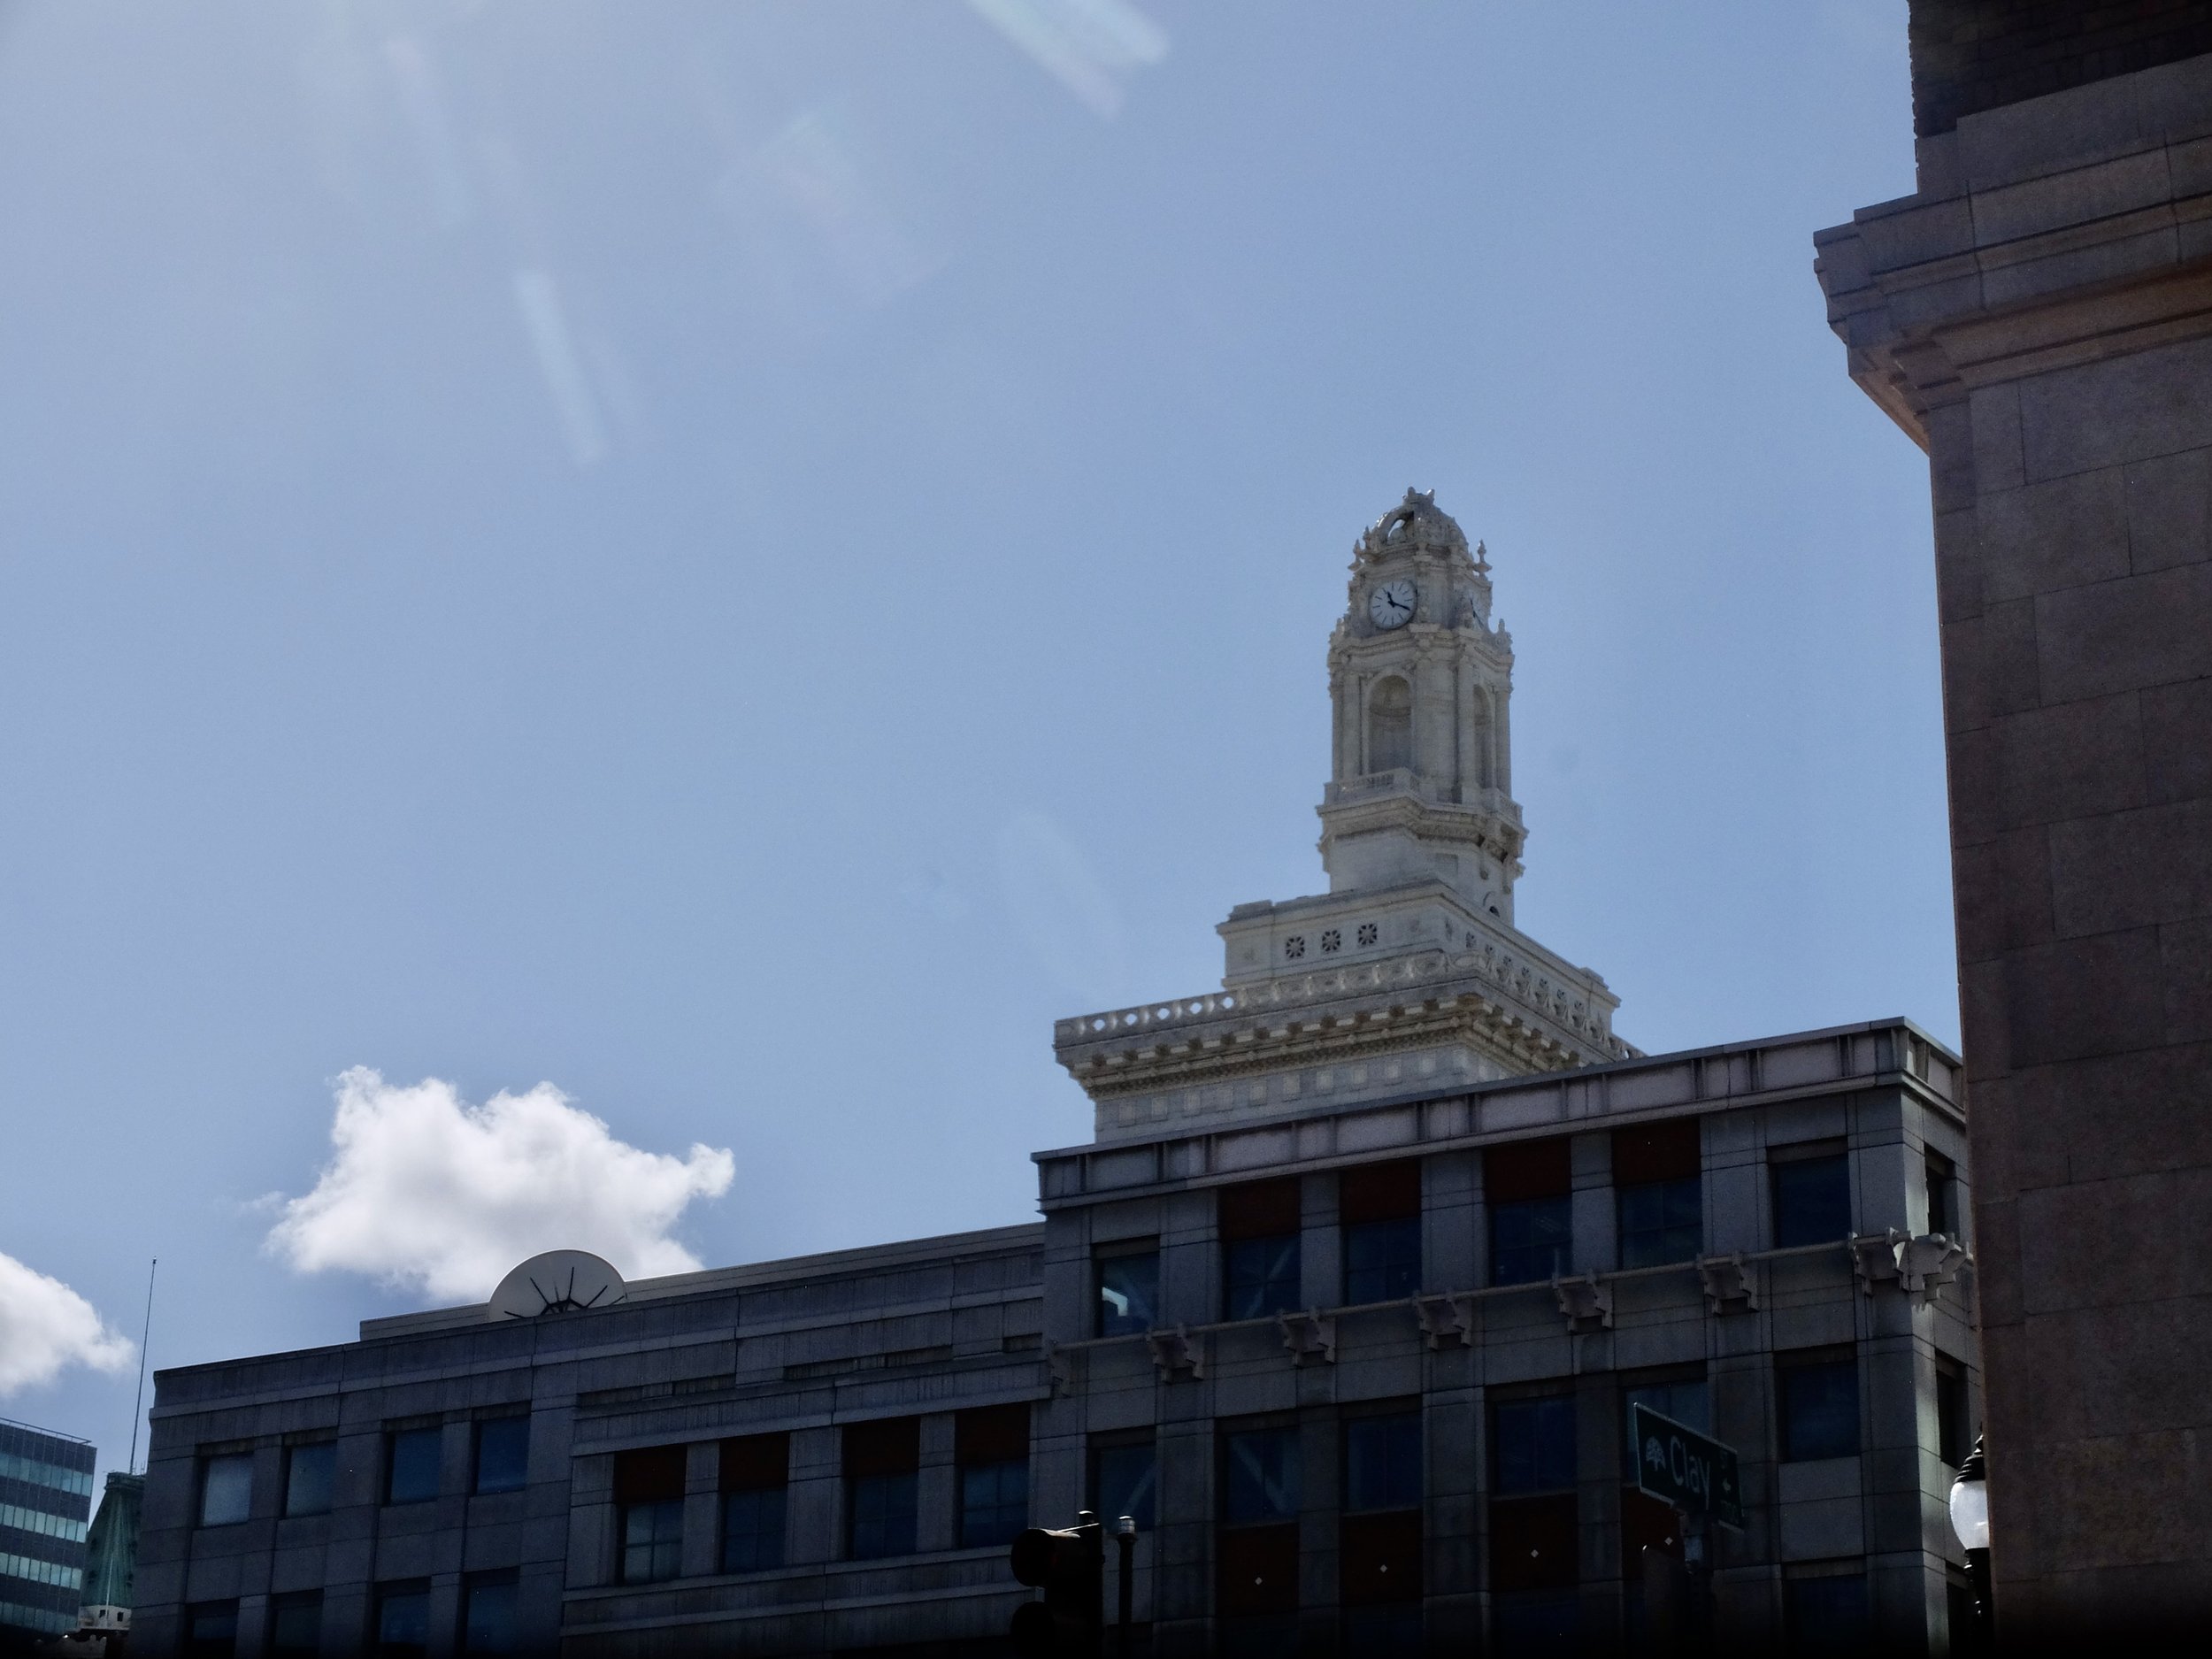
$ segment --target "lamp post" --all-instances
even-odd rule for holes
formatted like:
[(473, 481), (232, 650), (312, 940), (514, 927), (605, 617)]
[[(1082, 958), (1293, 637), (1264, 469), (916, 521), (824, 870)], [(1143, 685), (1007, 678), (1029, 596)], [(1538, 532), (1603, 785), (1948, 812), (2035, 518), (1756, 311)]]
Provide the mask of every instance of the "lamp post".
[(1970, 1454), (1957, 1470), (1948, 1499), (1948, 1514), (1954, 1531), (1965, 1551), (1975, 1601), (1977, 1651), (1986, 1652), (1990, 1645), (1993, 1625), (1990, 1571), (1988, 1506), (1985, 1463), (1981, 1435), (1978, 1435)]

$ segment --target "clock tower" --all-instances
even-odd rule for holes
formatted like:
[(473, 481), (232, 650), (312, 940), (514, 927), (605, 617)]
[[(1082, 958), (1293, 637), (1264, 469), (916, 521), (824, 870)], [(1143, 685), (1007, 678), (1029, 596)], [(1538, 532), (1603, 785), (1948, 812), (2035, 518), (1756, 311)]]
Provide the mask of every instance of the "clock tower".
[(1512, 659), (1509, 636), (1492, 621), (1489, 567), (1481, 546), (1471, 553), (1460, 526), (1427, 494), (1409, 489), (1402, 503), (1362, 535), (1353, 551), (1347, 612), (1336, 626), (1327, 651), (1333, 737), (1332, 775), (1323, 804), (1320, 849), (1333, 894), (1435, 879), (1476, 912), (1510, 925), (1524, 833), (1519, 805), (1511, 798), (1508, 712)]
[(1617, 1000), (1597, 972), (1571, 963), (1517, 930), (1513, 904), (1525, 832), (1511, 791), (1508, 712), (1513, 658), (1509, 636), (1493, 618), (1488, 559), (1428, 494), (1411, 490), (1355, 545), (1345, 609), (1327, 650), (1333, 764), (1319, 810), (1326, 894), (1238, 905), (1217, 928), (1226, 956), (1221, 991), (1062, 1020), (1055, 1028), (1057, 1056), (1094, 1099), (1101, 1138), (1138, 1134), (1168, 1118), (1248, 1122), (1363, 1102), (1386, 1104), (1443, 1088), (1630, 1059), (1639, 1053), (1611, 1029)]

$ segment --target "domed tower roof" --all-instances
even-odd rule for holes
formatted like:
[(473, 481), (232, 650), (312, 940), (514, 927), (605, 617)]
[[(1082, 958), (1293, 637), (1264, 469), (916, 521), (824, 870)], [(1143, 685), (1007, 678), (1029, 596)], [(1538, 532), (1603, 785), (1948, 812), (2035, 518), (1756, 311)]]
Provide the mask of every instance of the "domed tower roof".
[(1436, 506), (1433, 491), (1421, 491), (1409, 488), (1401, 503), (1379, 518), (1363, 534), (1356, 550), (1366, 559), (1417, 549), (1429, 549), (1467, 555), (1470, 547), (1456, 520)]

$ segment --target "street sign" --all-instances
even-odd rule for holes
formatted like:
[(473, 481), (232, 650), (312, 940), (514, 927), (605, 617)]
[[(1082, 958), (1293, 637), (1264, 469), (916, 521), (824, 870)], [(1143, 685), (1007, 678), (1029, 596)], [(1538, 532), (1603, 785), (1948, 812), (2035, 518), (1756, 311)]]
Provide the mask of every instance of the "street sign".
[(1631, 1406), (1631, 1426), (1636, 1450), (1636, 1484), (1641, 1492), (1693, 1515), (1708, 1515), (1740, 1530), (1744, 1521), (1738, 1458), (1732, 1448), (1636, 1402)]

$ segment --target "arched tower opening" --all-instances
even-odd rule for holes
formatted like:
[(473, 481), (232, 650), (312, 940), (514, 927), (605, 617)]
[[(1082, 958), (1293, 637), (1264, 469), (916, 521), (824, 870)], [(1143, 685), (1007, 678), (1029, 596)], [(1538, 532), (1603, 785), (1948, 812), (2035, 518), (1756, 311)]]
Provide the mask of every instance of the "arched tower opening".
[(1378, 680), (1370, 691), (1367, 724), (1367, 772), (1377, 772), (1413, 766), (1412, 705), (1410, 688), (1406, 680), (1393, 674)]

